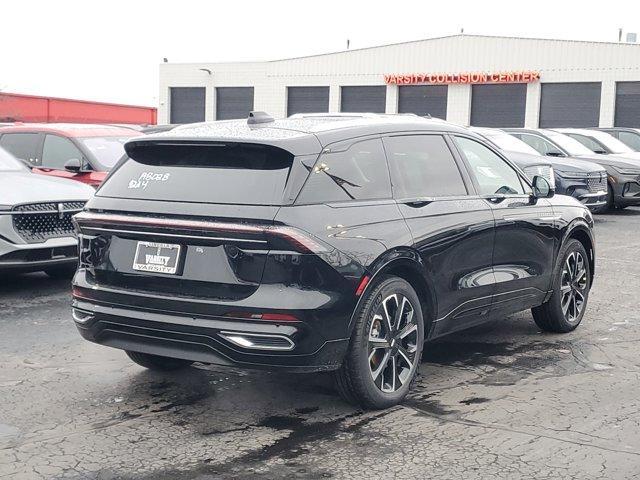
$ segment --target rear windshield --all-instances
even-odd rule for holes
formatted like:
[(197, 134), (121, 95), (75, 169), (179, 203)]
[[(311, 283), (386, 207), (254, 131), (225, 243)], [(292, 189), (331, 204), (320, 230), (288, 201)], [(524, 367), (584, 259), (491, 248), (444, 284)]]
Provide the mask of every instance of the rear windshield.
[(293, 156), (284, 150), (270, 146), (250, 144), (164, 144), (139, 146), (130, 151), (131, 157), (118, 166), (98, 191), (98, 196), (173, 201), (257, 205), (283, 205), (285, 187), (293, 162)]

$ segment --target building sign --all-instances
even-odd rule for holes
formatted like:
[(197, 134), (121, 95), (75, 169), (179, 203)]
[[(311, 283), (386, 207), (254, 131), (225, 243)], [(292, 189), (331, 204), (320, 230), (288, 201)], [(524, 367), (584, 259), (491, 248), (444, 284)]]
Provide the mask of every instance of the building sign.
[(476, 84), (499, 83), (532, 83), (540, 80), (540, 72), (536, 71), (511, 71), (507, 72), (497, 72), (493, 73), (477, 72), (451, 73), (443, 73), (429, 74), (425, 73), (409, 74), (384, 74), (384, 82), (389, 85), (439, 84)]

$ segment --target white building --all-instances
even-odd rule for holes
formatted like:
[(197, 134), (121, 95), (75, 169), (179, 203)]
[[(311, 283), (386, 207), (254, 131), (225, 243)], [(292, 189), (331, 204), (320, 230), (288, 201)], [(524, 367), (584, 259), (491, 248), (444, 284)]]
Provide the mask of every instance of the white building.
[(181, 123), (246, 117), (250, 110), (265, 111), (277, 118), (300, 112), (317, 112), (364, 111), (394, 113), (409, 112), (443, 118), (458, 124), (501, 127), (516, 126), (537, 127), (640, 126), (640, 44), (555, 40), (467, 35), (450, 36), (299, 58), (263, 62), (160, 64), (160, 88), (159, 123)]

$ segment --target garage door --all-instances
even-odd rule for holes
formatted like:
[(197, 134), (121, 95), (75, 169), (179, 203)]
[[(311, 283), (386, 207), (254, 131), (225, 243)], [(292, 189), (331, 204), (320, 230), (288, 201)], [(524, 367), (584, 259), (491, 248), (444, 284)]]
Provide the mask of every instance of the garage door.
[(471, 113), (470, 124), (474, 126), (483, 127), (523, 127), (525, 121), (526, 99), (527, 84), (504, 84), (496, 85), (490, 84), (484, 85), (472, 85)]
[(617, 82), (616, 89), (615, 126), (624, 127), (640, 127), (640, 82)]
[(422, 116), (430, 115), (442, 119), (446, 118), (448, 86), (444, 85), (416, 85), (412, 86), (400, 86), (398, 90), (398, 113), (412, 113)]
[(216, 90), (216, 120), (240, 119), (247, 118), (249, 113), (254, 107), (254, 87), (218, 87)]
[(201, 122), (205, 120), (205, 101), (206, 95), (204, 87), (170, 87), (170, 123), (174, 124)]
[(386, 86), (345, 86), (341, 88), (341, 112), (360, 112), (385, 113), (386, 103)]
[(539, 126), (543, 128), (566, 127), (593, 127), (599, 125), (601, 88), (601, 83), (597, 82), (579, 83), (546, 83), (541, 85), (541, 97)]
[(325, 87), (287, 87), (287, 115), (292, 115), (298, 113), (329, 112), (329, 86)]

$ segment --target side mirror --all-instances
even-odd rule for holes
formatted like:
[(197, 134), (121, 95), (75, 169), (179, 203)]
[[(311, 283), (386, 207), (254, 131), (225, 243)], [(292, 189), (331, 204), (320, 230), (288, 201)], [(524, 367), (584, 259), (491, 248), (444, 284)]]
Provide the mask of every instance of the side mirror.
[(533, 196), (536, 198), (550, 198), (554, 196), (554, 191), (549, 183), (546, 178), (538, 175), (534, 176), (532, 181), (533, 187)]
[(75, 158), (72, 158), (67, 161), (64, 166), (65, 170), (70, 171), (68, 172), (79, 173), (82, 167), (82, 163), (79, 159)]

